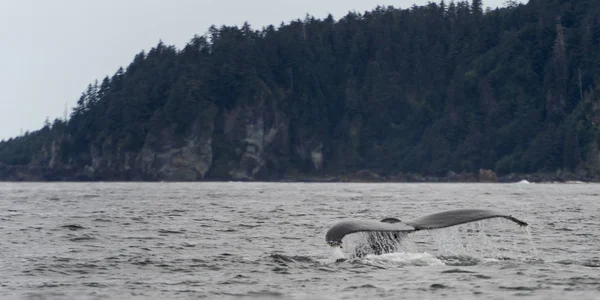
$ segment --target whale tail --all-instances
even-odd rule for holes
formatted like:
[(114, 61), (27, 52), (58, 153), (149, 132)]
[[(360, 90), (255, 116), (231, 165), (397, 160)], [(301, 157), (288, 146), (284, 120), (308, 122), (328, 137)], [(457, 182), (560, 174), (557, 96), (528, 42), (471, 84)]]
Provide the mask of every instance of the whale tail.
[[(486, 209), (458, 209), (431, 214), (405, 222), (395, 218), (386, 218), (380, 221), (354, 220), (349, 220), (338, 222), (331, 227), (326, 234), (326, 242), (331, 246), (340, 246), (344, 237), (349, 234), (357, 232), (369, 232), (369, 244), (375, 254), (379, 254), (393, 252), (393, 247), (381, 247), (390, 243), (381, 243), (382, 236), (393, 241), (398, 241), (404, 236), (409, 233), (422, 230), (429, 230), (449, 227), (482, 220), (494, 218), (502, 218), (513, 222), (521, 226), (529, 226), (526, 222), (509, 215)], [(371, 242), (377, 240), (377, 243)]]

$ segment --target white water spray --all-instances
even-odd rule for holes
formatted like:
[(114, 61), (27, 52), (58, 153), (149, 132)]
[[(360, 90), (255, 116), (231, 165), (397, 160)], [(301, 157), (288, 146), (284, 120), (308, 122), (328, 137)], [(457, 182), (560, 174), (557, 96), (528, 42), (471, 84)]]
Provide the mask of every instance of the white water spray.
[(534, 255), (535, 257), (539, 257), (539, 253), (537, 248), (534, 243), (533, 240), (529, 226), (525, 227), (522, 227), (522, 230), (526, 235), (528, 239)]
[[(438, 257), (460, 257), (478, 260), (482, 259), (494, 261), (500, 259), (527, 259), (538, 254), (532, 239), (528, 227), (521, 228), (526, 238), (520, 235), (513, 222), (502, 219), (489, 219), (441, 229), (420, 231), (406, 235), (392, 236), (392, 233), (384, 232), (361, 232), (345, 236), (342, 250), (338, 253), (350, 259), (362, 257), (372, 260), (377, 256), (390, 258), (389, 254), (400, 254), (407, 255), (435, 253)], [(406, 257), (402, 258), (393, 257), (392, 260), (406, 261)]]

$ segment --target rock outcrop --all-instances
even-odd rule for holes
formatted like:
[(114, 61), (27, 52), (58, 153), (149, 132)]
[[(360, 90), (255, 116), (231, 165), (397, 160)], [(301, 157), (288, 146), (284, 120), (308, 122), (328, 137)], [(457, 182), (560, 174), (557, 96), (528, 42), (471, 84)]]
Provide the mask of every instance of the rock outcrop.
[(495, 172), (491, 170), (487, 170), (481, 169), (479, 171), (478, 181), (481, 182), (498, 182), (498, 178)]
[(169, 124), (154, 131), (150, 131), (140, 152), (137, 156), (135, 165), (137, 174), (141, 179), (146, 180), (183, 181), (192, 181), (201, 180), (205, 177), (212, 165), (213, 158), (212, 141), (212, 137), (214, 130), (214, 122), (216, 117), (217, 109), (210, 105), (203, 114), (201, 119), (197, 119), (183, 137), (177, 138), (179, 135), (175, 133), (175, 128)]
[(196, 120), (184, 128), (177, 127), (174, 123), (166, 120), (162, 112), (158, 111), (150, 122), (152, 126), (143, 138), (143, 144), (138, 150), (132, 149), (130, 139), (110, 135), (100, 142), (90, 143), (88, 151), (84, 151), (78, 158), (68, 157), (67, 151), (61, 147), (69, 144), (69, 136), (61, 136), (45, 145), (29, 166), (0, 166), (1, 180), (107, 180), (181, 181), (216, 180), (272, 180), (281, 179), (290, 169), (290, 160), (299, 161), (308, 168), (302, 171), (320, 171), (325, 164), (323, 142), (315, 135), (309, 133), (302, 137), (296, 137), (294, 150), (290, 146), (290, 118), (274, 106), (259, 102), (255, 104), (235, 107), (228, 110), (220, 110), (212, 104), (206, 104)]

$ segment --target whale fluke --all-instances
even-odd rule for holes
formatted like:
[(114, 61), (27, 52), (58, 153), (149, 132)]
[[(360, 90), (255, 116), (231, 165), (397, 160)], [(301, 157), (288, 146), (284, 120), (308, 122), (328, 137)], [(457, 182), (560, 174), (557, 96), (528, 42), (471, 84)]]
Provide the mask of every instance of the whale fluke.
[(330, 228), (326, 234), (326, 241), (329, 245), (334, 246), (341, 245), (343, 239), (346, 235), (357, 232), (378, 232), (409, 233), (421, 230), (427, 230), (443, 228), (493, 218), (503, 218), (516, 223), (520, 226), (528, 226), (527, 223), (512, 216), (486, 209), (460, 209), (436, 213), (428, 215), (409, 221), (403, 222), (395, 218), (386, 218), (380, 221), (356, 220), (347, 220), (337, 223)]
[(443, 228), (486, 219), (497, 218), (503, 218), (514, 222), (521, 226), (527, 226), (527, 223), (511, 216), (500, 213), (492, 210), (480, 209), (457, 209), (459, 210), (454, 210), (431, 214), (406, 222), (409, 225), (418, 230), (436, 229)]
[(380, 221), (380, 222), (389, 223), (398, 223), (402, 221), (396, 218), (385, 218)]
[(332, 246), (341, 245), (343, 239), (346, 235), (357, 232), (411, 232), (417, 230), (412, 226), (408, 225), (399, 221), (394, 223), (386, 222), (382, 222), (387, 219), (380, 221), (358, 220), (348, 220), (339, 222), (331, 227), (326, 234), (326, 242)]

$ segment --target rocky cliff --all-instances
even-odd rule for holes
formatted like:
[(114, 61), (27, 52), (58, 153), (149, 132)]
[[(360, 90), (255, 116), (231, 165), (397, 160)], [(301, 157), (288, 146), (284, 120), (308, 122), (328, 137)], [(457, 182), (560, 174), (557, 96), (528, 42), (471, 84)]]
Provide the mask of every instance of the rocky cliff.
[(87, 164), (82, 164), (69, 157), (63, 157), (71, 140), (70, 135), (60, 135), (43, 146), (32, 162), (26, 166), (11, 166), (0, 163), (0, 180), (120, 180), (181, 181), (216, 180), (273, 180), (282, 179), (291, 168), (291, 156), (303, 161), (310, 170), (319, 171), (324, 164), (322, 143), (315, 137), (310, 137), (308, 143), (297, 142), (294, 148), (290, 149), (289, 117), (275, 107), (263, 104), (239, 107), (219, 112), (217, 107), (207, 103), (200, 118), (194, 120), (183, 133), (177, 132), (175, 126), (167, 122), (163, 123), (151, 130), (145, 135), (143, 145), (139, 151), (131, 151), (126, 147), (124, 142), (108, 137), (99, 145), (92, 144), (82, 156), (89, 158)]

